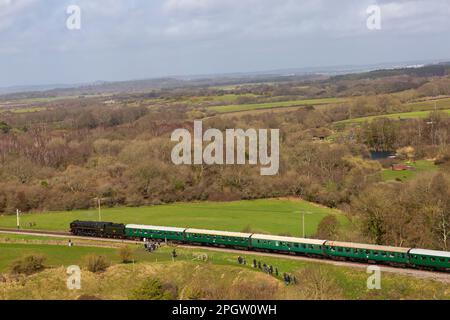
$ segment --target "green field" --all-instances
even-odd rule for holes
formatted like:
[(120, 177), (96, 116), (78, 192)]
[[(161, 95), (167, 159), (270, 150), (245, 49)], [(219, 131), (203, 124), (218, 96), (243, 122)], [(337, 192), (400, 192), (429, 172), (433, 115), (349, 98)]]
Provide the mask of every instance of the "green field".
[(219, 113), (224, 113), (244, 111), (253, 110), (273, 108), (284, 107), (307, 106), (316, 105), (320, 105), (338, 103), (342, 103), (348, 101), (348, 99), (338, 98), (326, 98), (322, 99), (317, 99), (295, 100), (278, 102), (274, 102), (251, 104), (229, 105), (211, 107), (208, 109), (215, 111)]
[[(430, 111), (413, 111), (415, 112), (410, 112), (390, 114), (373, 116), (357, 118), (344, 120), (342, 121), (336, 122), (336, 124), (358, 124), (366, 122), (370, 122), (376, 119), (382, 118), (386, 118), (396, 120), (409, 119), (413, 119), (426, 118), (430, 116)], [(440, 111), (450, 116), (450, 109), (445, 109), (447, 110), (442, 110)]]
[(405, 104), (405, 107), (411, 108), (413, 111), (417, 111), (434, 110), (435, 106), (438, 109), (446, 109), (450, 108), (450, 98), (443, 98), (441, 99), (434, 99), (428, 100), (409, 103)]
[[(172, 247), (163, 247), (152, 253), (148, 253), (138, 246), (134, 248), (134, 263), (121, 264), (116, 249), (111, 249), (46, 245), (0, 244), (2, 255), (0, 262), (0, 272), (6, 272), (13, 261), (27, 254), (44, 254), (47, 258), (45, 264), (46, 270), (22, 279), (19, 283), (14, 281), (0, 282), (0, 299), (35, 299), (40, 300), (63, 299), (74, 300), (82, 295), (107, 299), (127, 299), (131, 291), (139, 286), (145, 279), (158, 278), (170, 288), (175, 288), (175, 295), (171, 298), (187, 299), (196, 291), (199, 298), (208, 299), (340, 299), (450, 299), (448, 284), (428, 279), (422, 279), (395, 274), (383, 273), (381, 290), (367, 290), (367, 279), (370, 275), (362, 268), (335, 266), (319, 262), (303, 261), (277, 257), (259, 256), (246, 252), (239, 253), (247, 260), (247, 265), (240, 265), (236, 262), (238, 254), (197, 248), (193, 249), (177, 248), (177, 258), (172, 260), (171, 255)], [(84, 268), (86, 254), (103, 254), (113, 264), (105, 272), (96, 274), (89, 272)], [(81, 290), (68, 290), (66, 286), (67, 277), (66, 268), (70, 265), (78, 265), (82, 268), (81, 279)], [(253, 259), (278, 269), (279, 276), (270, 276), (251, 266)], [(282, 283), (282, 274), (286, 272), (295, 275), (298, 283), (288, 286)]]
[[(336, 210), (320, 207), (305, 201), (281, 199), (271, 199), (267, 200), (255, 200), (219, 203), (211, 202), (176, 204), (134, 208), (126, 207), (102, 209), (102, 220), (125, 223), (148, 224), (164, 226), (185, 227), (190, 227), (231, 231), (238, 231), (249, 230), (256, 232), (297, 236), (301, 235), (302, 223), (301, 214), (297, 211), (308, 211), (312, 213), (305, 215), (305, 225), (306, 235), (312, 235), (316, 230), (317, 226), (322, 219), (329, 214), (336, 214), (341, 224), (346, 225), (348, 221), (345, 215)], [(69, 212), (54, 212), (34, 214), (26, 214), (22, 216), (21, 221), (23, 227), (29, 230), (28, 223), (35, 222), (36, 226), (30, 229), (53, 230), (67, 230), (70, 222), (77, 219), (84, 220), (98, 220), (98, 212), (94, 210), (82, 210)], [(16, 216), (0, 216), (0, 228), (16, 228)]]
[(44, 254), (47, 258), (46, 265), (55, 267), (63, 265), (68, 266), (74, 264), (78, 264), (83, 258), (83, 257), (93, 253), (104, 255), (113, 262), (119, 262), (119, 257), (117, 253), (117, 249), (84, 247), (72, 247), (52, 245), (43, 245), (27, 244), (27, 245), (15, 243), (0, 243), (1, 258), (0, 261), (0, 272), (5, 272), (13, 261), (23, 256), (34, 254)]
[(394, 171), (390, 169), (386, 169), (382, 171), (382, 177), (384, 181), (397, 180), (402, 181), (406, 181), (413, 178), (417, 175), (424, 172), (430, 172), (438, 170), (438, 168), (432, 161), (422, 160), (417, 161), (416, 163), (407, 164), (416, 168), (416, 170), (412, 171)]

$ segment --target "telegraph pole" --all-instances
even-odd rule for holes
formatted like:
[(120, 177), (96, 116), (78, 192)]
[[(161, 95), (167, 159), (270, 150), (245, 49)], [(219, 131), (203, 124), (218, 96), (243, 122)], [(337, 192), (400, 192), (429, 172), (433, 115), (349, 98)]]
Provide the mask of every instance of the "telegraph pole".
[(101, 200), (98, 196), (97, 200), (98, 202), (98, 208), (99, 222), (103, 221), (102, 220), (101, 215)]
[(20, 229), (20, 210), (18, 209), (16, 209), (16, 213), (17, 225), (17, 229)]
[(312, 212), (308, 211), (302, 211), (302, 230), (303, 238), (305, 238), (305, 214), (312, 214)]

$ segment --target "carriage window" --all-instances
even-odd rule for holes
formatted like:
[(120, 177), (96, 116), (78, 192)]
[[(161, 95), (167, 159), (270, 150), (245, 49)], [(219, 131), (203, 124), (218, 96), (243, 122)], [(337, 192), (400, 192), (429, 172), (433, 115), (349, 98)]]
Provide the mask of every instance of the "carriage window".
[(387, 255), (387, 253), (386, 252), (382, 252), (382, 256), (386, 257)]
[(342, 248), (338, 248), (337, 251), (339, 252), (343, 252), (343, 249)]
[(426, 259), (426, 257), (424, 256), (422, 256), (422, 260), (425, 261)]
[(298, 248), (300, 246), (298, 244), (294, 244), (294, 247)]
[(444, 258), (440, 258), (440, 262), (445, 262), (445, 259)]
[(433, 262), (437, 260), (433, 257), (429, 258), (432, 260), (430, 261), (434, 261)]

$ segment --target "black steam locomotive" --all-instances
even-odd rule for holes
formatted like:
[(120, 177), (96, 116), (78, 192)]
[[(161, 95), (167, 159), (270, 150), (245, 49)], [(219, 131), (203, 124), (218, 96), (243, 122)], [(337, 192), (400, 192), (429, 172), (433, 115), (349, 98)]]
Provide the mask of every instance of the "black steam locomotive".
[(111, 238), (115, 238), (120, 239), (125, 237), (125, 224), (118, 224), (110, 222), (101, 222), (85, 221), (81, 221), (77, 220), (70, 224), (70, 232), (75, 235), (82, 236), (100, 237)]

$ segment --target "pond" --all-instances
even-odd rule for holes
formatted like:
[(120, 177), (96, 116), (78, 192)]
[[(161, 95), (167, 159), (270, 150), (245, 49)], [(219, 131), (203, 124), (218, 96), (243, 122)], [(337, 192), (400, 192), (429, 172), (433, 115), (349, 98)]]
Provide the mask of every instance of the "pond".
[(370, 151), (370, 158), (373, 160), (378, 160), (387, 159), (391, 157), (395, 156), (395, 152), (391, 151)]

